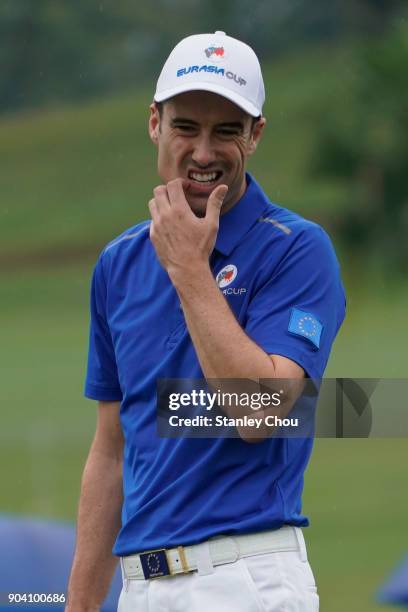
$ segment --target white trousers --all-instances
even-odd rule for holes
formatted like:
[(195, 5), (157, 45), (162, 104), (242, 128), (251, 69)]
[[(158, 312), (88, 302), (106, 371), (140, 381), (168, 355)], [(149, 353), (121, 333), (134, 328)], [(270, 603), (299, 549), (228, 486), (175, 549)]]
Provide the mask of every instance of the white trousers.
[(235, 562), (213, 567), (205, 543), (201, 548), (198, 571), (185, 574), (150, 580), (125, 580), (118, 604), (118, 612), (319, 612), (319, 599), (313, 574), (308, 561), (303, 535), (300, 529), (296, 529), (299, 543), (299, 551), (266, 553), (243, 558)]

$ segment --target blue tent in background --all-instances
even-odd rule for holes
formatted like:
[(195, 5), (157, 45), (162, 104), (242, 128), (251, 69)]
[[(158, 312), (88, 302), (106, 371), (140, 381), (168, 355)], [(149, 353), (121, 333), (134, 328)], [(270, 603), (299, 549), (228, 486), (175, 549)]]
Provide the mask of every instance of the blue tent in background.
[(386, 582), (380, 589), (377, 594), (377, 599), (380, 603), (398, 605), (408, 608), (408, 555), (406, 555), (402, 561), (392, 573)]
[[(22, 612), (44, 611), (53, 612), (64, 609), (65, 603), (28, 604), (23, 602), (9, 605), (8, 593), (66, 594), (68, 581), (75, 545), (75, 527), (67, 523), (6, 515), (0, 515), (0, 592), (1, 596), (0, 605), (0, 612), (9, 611), (14, 607)], [(102, 612), (116, 612), (118, 599), (122, 584), (120, 571), (118, 567), (109, 593), (102, 607)]]

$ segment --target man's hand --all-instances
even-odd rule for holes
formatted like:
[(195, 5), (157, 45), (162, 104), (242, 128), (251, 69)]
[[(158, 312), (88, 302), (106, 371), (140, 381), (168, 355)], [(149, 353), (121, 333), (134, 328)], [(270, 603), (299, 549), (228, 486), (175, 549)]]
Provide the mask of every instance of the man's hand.
[[(259, 393), (259, 379), (304, 379), (303, 369), (296, 363), (279, 355), (270, 356), (248, 336), (237, 321), (226, 300), (216, 283), (208, 261), (215, 244), (218, 229), (220, 210), (227, 191), (227, 185), (220, 185), (209, 195), (205, 217), (199, 219), (192, 211), (184, 195), (182, 179), (177, 179), (155, 189), (154, 196), (149, 205), (153, 221), (151, 225), (150, 236), (162, 265), (167, 271), (178, 294), (187, 326), (204, 376), (207, 380), (220, 381), (219, 388), (223, 389), (226, 379), (252, 381)], [(253, 428), (238, 428), (239, 436), (248, 442), (258, 442), (272, 434), (268, 428), (262, 426), (262, 431), (254, 433)], [(286, 412), (282, 411), (281, 416), (287, 415), (291, 406), (285, 403)], [(233, 411), (226, 416), (238, 416)], [(291, 400), (297, 399), (292, 395)]]
[(181, 179), (176, 179), (165, 185), (160, 185), (154, 189), (154, 197), (149, 203), (149, 208), (152, 218), (150, 229), (150, 237), (162, 266), (166, 269), (170, 277), (178, 272), (195, 269), (203, 264), (208, 265), (209, 257), (213, 251), (218, 231), (220, 211), (223, 201), (228, 189), (227, 185), (220, 185), (215, 188), (208, 198), (205, 218), (199, 218), (192, 211), (186, 199), (183, 187), (188, 190), (188, 182)]

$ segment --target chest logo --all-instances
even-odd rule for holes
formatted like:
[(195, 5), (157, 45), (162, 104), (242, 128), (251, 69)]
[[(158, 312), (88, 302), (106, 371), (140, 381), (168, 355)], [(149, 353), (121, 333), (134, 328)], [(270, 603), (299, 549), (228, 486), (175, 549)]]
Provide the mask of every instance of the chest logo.
[(220, 270), (216, 277), (216, 282), (219, 288), (223, 288), (228, 286), (234, 281), (237, 276), (238, 271), (236, 265), (230, 264)]

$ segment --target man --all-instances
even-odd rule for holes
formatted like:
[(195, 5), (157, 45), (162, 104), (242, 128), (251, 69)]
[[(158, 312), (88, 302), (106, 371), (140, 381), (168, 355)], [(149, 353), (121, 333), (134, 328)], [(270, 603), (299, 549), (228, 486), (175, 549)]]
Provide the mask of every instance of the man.
[(91, 331), (86, 396), (99, 401), (97, 429), (83, 476), (78, 522), (78, 540), (68, 593), (68, 612), (100, 609), (119, 555), (124, 585), (119, 604), (120, 610), (189, 612), (318, 610), (318, 598), (300, 527), (309, 524), (300, 511), (303, 476), (313, 444), (309, 438), (286, 439), (269, 436), (254, 445), (250, 436), (232, 439), (160, 438), (156, 429), (156, 384), (159, 379), (288, 379), (321, 378), (335, 337), (344, 317), (344, 297), (338, 266), (329, 238), (319, 226), (271, 203), (253, 178), (244, 172), (248, 157), (255, 152), (265, 125), (262, 111), (264, 88), (258, 58), (249, 46), (220, 32), (187, 37), (177, 45), (164, 65), (150, 111), (149, 134), (158, 151), (158, 172), (162, 181), (149, 204), (152, 220), (131, 228), (105, 248), (94, 271), (91, 299)]

